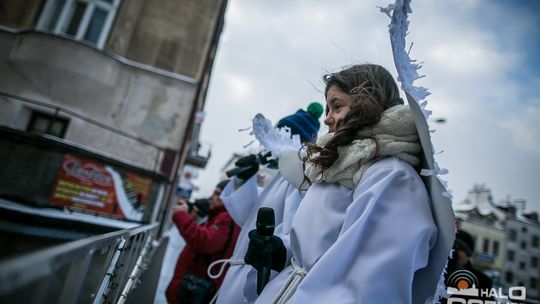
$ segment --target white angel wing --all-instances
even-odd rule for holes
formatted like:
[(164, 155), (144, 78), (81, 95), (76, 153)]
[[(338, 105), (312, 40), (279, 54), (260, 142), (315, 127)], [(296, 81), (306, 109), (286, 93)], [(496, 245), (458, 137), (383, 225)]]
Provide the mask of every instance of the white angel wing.
[(266, 118), (260, 113), (253, 118), (253, 129), (252, 133), (266, 151), (272, 152), (272, 156), (275, 158), (279, 158), (283, 152), (290, 150), (298, 151), (302, 145), (299, 135), (293, 135), (288, 127), (278, 128), (273, 126), (270, 120)]
[(424, 182), (431, 198), (431, 206), (433, 217), (438, 229), (438, 238), (430, 253), (429, 264), (424, 268), (420, 270), (414, 284), (418, 293), (415, 298), (426, 299), (426, 303), (439, 303), (440, 296), (445, 296), (444, 275), (448, 256), (451, 252), (455, 236), (454, 216), (450, 200), (451, 196), (446, 188), (446, 183), (438, 176), (448, 171), (440, 168), (434, 159), (433, 148), (427, 120), (431, 113), (426, 107), (427, 103), (425, 98), (430, 94), (427, 89), (413, 84), (415, 80), (424, 77), (417, 74), (422, 65), (411, 59), (405, 49), (405, 40), (408, 30), (408, 14), (412, 12), (410, 5), (410, 0), (396, 0), (396, 2), (380, 10), (389, 16), (392, 12), (389, 30), (394, 60), (398, 73), (398, 78), (405, 93), (413, 115), (423, 150), (422, 164), (423, 168), (422, 173)]

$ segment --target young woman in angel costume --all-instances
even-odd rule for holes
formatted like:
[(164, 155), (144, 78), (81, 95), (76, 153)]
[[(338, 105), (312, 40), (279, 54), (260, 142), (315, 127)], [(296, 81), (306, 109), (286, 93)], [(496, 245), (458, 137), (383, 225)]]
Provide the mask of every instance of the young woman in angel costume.
[[(247, 276), (252, 267), (236, 260), (242, 261), (248, 246), (248, 232), (255, 228), (258, 209), (262, 207), (274, 208), (276, 228), (275, 232), (286, 237), (290, 232), (292, 219), (302, 199), (302, 193), (278, 172), (264, 189), (260, 190), (257, 185), (257, 171), (258, 167), (255, 154), (243, 158), (236, 162), (237, 166), (252, 167), (246, 171), (234, 177), (224, 190), (220, 196), (227, 210), (235, 222), (241, 229), (230, 264), (217, 298), (217, 303), (245, 303), (244, 288)], [(314, 140), (320, 126), (318, 119), (322, 115), (323, 109), (319, 103), (314, 102), (308, 106), (307, 111), (301, 110), (280, 120), (275, 128), (270, 121), (259, 114), (253, 119), (253, 132), (256, 138), (264, 148), (266, 152), (271, 152), (274, 158), (278, 158), (284, 151), (296, 153), (303, 143)], [(301, 167), (295, 171), (302, 171)]]
[[(443, 267), (438, 266), (420, 279), (418, 274), (430, 266), (430, 251), (437, 240), (437, 230), (431, 210), (428, 192), (417, 171), (422, 149), (409, 105), (404, 105), (393, 77), (382, 66), (362, 63), (325, 76), (326, 117), (324, 122), (329, 128), (329, 133), (320, 137), (315, 144), (309, 144), (304, 162), (306, 181), (311, 185), (305, 194), (293, 220), (291, 232), (288, 236), (274, 236), (271, 242), (263, 242), (252, 232), (245, 260), (255, 268), (270, 267), (279, 272), (266, 286), (255, 302), (262, 303), (426, 303), (428, 293), (433, 295), (434, 289), (425, 293), (423, 281), (436, 281), (429, 286), (436, 286)], [(267, 261), (287, 261), (278, 265)]]

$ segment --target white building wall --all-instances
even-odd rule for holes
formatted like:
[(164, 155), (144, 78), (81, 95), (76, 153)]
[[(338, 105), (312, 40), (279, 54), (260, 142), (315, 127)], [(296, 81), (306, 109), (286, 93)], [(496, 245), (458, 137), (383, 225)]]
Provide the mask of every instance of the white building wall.
[[(527, 294), (531, 297), (540, 298), (540, 261), (535, 267), (531, 263), (531, 259), (535, 257), (540, 260), (540, 246), (534, 247), (532, 243), (532, 237), (536, 236), (540, 238), (540, 225), (523, 220), (519, 220), (514, 218), (507, 219), (507, 237), (510, 236), (511, 231), (516, 231), (516, 240), (512, 240), (508, 239), (507, 244), (507, 252), (510, 250), (514, 252), (514, 261), (506, 260), (503, 278), (503, 282), (510, 286), (525, 286), (527, 289)], [(536, 286), (530, 284), (536, 279)], [(508, 280), (509, 275), (513, 277), (513, 280)]]

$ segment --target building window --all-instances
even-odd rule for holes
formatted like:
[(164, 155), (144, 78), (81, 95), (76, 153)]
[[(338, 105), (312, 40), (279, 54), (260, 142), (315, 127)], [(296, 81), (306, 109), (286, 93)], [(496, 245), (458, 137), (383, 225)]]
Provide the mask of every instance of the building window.
[(512, 229), (509, 229), (508, 232), (508, 239), (511, 241), (515, 241), (517, 237), (517, 233), (516, 230)]
[(507, 260), (510, 261), (514, 261), (514, 258), (515, 254), (513, 250), (508, 250), (507, 253)]
[(538, 279), (533, 277), (531, 277), (529, 281), (529, 287), (532, 289), (536, 289), (538, 285)]
[(522, 227), (521, 229), (522, 233), (527, 233), (528, 230), (527, 227)]
[(538, 267), (538, 261), (539, 261), (537, 257), (531, 257), (530, 264), (532, 265), (530, 266), (534, 268)]
[(88, 42), (95, 45), (99, 48), (103, 48), (114, 19), (120, 0), (48, 0), (43, 10), (38, 23), (38, 29), (43, 30), (51, 31), (57, 34), (62, 34), (70, 36), (77, 40)]
[(521, 270), (525, 270), (526, 264), (525, 262), (521, 262), (520, 261), (519, 266)]
[(493, 255), (497, 256), (499, 253), (499, 242), (497, 241), (493, 241)]
[(483, 240), (483, 246), (482, 248), (484, 253), (489, 253), (489, 239), (485, 238)]
[(531, 242), (531, 246), (535, 248), (538, 248), (539, 246), (539, 237), (535, 235), (536, 236), (532, 236)]
[(69, 122), (67, 119), (39, 112), (32, 112), (32, 114), (27, 129), (28, 132), (36, 134), (47, 134), (63, 138)]
[(511, 283), (513, 282), (513, 273), (511, 271), (507, 271), (505, 275), (506, 282)]
[(527, 245), (525, 241), (522, 241), (521, 244), (520, 248), (521, 246), (521, 249), (526, 249)]

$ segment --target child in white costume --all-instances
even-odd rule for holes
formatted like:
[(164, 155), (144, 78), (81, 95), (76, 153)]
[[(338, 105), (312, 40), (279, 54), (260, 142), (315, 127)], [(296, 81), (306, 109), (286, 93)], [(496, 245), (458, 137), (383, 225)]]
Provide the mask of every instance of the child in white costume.
[[(227, 210), (235, 222), (242, 228), (231, 259), (242, 260), (246, 252), (248, 243), (248, 232), (255, 228), (258, 209), (262, 207), (274, 208), (276, 228), (276, 234), (290, 235), (292, 219), (302, 199), (302, 194), (295, 186), (291, 184), (278, 172), (259, 195), (257, 184), (257, 176), (253, 175), (236, 190), (236, 186), (240, 182), (236, 176), (223, 191), (221, 197)], [(276, 126), (281, 127), (288, 127), (291, 131), (290, 135), (299, 135), (298, 149), (301, 141), (309, 141), (313, 139), (319, 128), (318, 120), (323, 110), (319, 103), (311, 103), (307, 111), (300, 110), (294, 114), (283, 118)], [(253, 268), (249, 265), (243, 264), (232, 264), (228, 270), (218, 295), (217, 303), (244, 303), (244, 287), (248, 272)]]
[[(421, 147), (409, 106), (402, 105), (397, 86), (390, 73), (380, 66), (371, 64), (362, 64), (325, 76), (327, 105), (325, 122), (331, 131), (308, 148), (304, 173), (311, 184), (294, 217), (290, 238), (281, 248), (262, 248), (259, 240), (252, 238), (245, 259), (257, 269), (270, 251), (273, 258), (286, 251), (288, 258), (282, 271), (270, 281), (255, 302), (262, 303), (425, 303), (428, 298), (417, 277), (428, 264), (432, 248), (437, 238), (437, 228), (433, 219), (425, 186), (414, 167), (420, 164)], [(433, 279), (437, 281), (443, 268), (434, 271)]]

